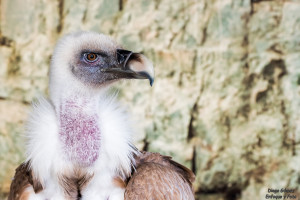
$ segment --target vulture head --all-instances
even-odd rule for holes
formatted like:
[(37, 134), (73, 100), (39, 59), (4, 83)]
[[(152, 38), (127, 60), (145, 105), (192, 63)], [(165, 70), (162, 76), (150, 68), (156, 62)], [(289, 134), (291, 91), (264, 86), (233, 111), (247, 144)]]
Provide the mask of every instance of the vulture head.
[(124, 49), (109, 37), (105, 35), (92, 32), (79, 32), (67, 35), (60, 40), (57, 45), (52, 58), (50, 72), (50, 95), (52, 99), (59, 94), (73, 92), (85, 94), (90, 93), (95, 93), (95, 90), (106, 88), (116, 81), (122, 79), (148, 79), (152, 86), (154, 79), (154, 71), (152, 63), (142, 54), (129, 51)]

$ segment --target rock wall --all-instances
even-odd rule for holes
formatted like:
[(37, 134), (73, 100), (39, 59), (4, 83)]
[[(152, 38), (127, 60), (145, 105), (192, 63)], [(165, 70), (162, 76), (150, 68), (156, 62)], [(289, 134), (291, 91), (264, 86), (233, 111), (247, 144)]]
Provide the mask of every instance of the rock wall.
[(136, 126), (135, 143), (141, 149), (159, 152), (173, 157), (193, 170), (196, 174), (195, 189), (199, 198), (204, 199), (237, 200), (264, 199), (269, 189), (294, 188), (300, 191), (300, 13), (300, 0), (184, 0), (180, 1), (164, 0), (58, 0), (54, 1), (36, 0), (0, 0), (0, 157), (0, 190), (6, 194), (16, 166), (23, 161), (25, 141), (22, 134), (31, 102), (39, 93), (47, 93), (47, 74), (53, 48), (58, 38), (67, 33), (78, 30), (90, 30), (109, 34), (127, 48), (136, 51), (142, 51), (155, 63), (156, 79), (152, 89), (146, 81), (129, 81), (120, 85), (120, 99), (131, 114)]

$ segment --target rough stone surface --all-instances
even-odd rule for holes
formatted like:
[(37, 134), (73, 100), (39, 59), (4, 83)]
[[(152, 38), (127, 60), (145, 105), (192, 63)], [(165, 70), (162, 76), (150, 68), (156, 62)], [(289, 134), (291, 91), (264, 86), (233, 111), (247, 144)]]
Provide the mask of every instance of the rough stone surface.
[(24, 158), (24, 139), (22, 135), (30, 102), (40, 93), (47, 93), (47, 76), (50, 59), (55, 43), (63, 34), (78, 30), (91, 30), (108, 34), (117, 39), (124, 47), (136, 51), (142, 51), (155, 63), (156, 79), (154, 85), (151, 89), (147, 82), (135, 81), (124, 82), (120, 86), (120, 100), (128, 107), (136, 126), (135, 144), (141, 149), (161, 152), (190, 167), (196, 174), (195, 190), (201, 199), (240, 200), (264, 199), (268, 189), (294, 188), (300, 191), (300, 31), (300, 0), (185, 0), (181, 1), (163, 0), (99, 0), (59, 0), (55, 1), (29, 0), (0, 0), (0, 177), (0, 191), (7, 193), (15, 168)]

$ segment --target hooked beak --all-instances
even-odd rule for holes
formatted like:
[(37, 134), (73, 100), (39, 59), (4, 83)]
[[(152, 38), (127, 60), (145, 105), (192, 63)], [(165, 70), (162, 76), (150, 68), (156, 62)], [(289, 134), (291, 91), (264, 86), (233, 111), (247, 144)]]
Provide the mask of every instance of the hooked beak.
[(119, 77), (119, 78), (136, 79), (148, 79), (152, 87), (154, 80), (154, 71), (152, 63), (142, 54), (138, 53), (134, 53), (130, 51), (122, 49), (117, 49), (117, 53), (116, 51), (117, 57), (118, 65), (114, 66), (115, 67), (109, 68), (101, 69), (102, 72), (108, 73), (112, 73)]

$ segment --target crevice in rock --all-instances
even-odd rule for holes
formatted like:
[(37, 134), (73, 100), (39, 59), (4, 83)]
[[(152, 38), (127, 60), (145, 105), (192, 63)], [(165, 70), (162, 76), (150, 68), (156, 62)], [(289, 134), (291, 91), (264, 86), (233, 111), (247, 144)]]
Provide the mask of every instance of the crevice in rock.
[(266, 80), (268, 80), (269, 84), (273, 84), (277, 82), (281, 77), (287, 73), (285, 62), (281, 59), (277, 59), (279, 60), (271, 60), (271, 62), (265, 66), (262, 72), (263, 78)]
[(2, 36), (0, 31), (0, 46), (3, 46), (12, 47), (12, 46), (14, 42), (13, 40), (5, 36)]
[(243, 103), (237, 112), (237, 116), (235, 117), (241, 116), (245, 119), (247, 120), (249, 118), (249, 114), (251, 109), (250, 102), (250, 98), (251, 94), (250, 93), (250, 89), (253, 85), (253, 83), (256, 77), (255, 74), (249, 74), (249, 64), (248, 62), (250, 49), (249, 48), (249, 25), (250, 17), (252, 13), (252, 6), (251, 9), (248, 13), (246, 13), (242, 16), (245, 20), (245, 25), (244, 23), (245, 28), (245, 32), (243, 37), (243, 41), (242, 45), (245, 49), (246, 50), (242, 60), (240, 61), (245, 63), (243, 67), (244, 77), (245, 78), (241, 81), (244, 87), (242, 91), (241, 92), (241, 97), (240, 97)]
[[(289, 126), (288, 124), (289, 120), (289, 116), (286, 112), (286, 106), (284, 101), (281, 101), (281, 112), (284, 117), (283, 128), (283, 138), (284, 136), (283, 142), (283, 146), (287, 148), (291, 148), (292, 154), (294, 157), (296, 154), (296, 143), (295, 138), (292, 138), (292, 141), (288, 140)], [(295, 137), (294, 133), (293, 136)]]
[(155, 0), (155, 8), (157, 11), (162, 0)]
[(203, 28), (203, 35), (202, 39), (200, 43), (200, 45), (204, 45), (205, 42), (207, 37), (207, 27)]
[(192, 73), (195, 74), (196, 73), (197, 63), (197, 52), (195, 49), (194, 54), (192, 65)]
[[(274, 52), (280, 55), (283, 55), (283, 53), (281, 49), (277, 49), (279, 48), (277, 44), (272, 45), (269, 49), (269, 50)], [(280, 24), (280, 22), (277, 23)]]
[(119, 11), (122, 11), (124, 7), (124, 0), (119, 0)]
[(261, 148), (262, 146), (262, 139), (258, 134), (257, 141), (257, 146)]
[(8, 77), (12, 76), (16, 76), (18, 73), (20, 69), (20, 68), (19, 64), (21, 60), (21, 56), (17, 53), (16, 52), (15, 48), (13, 48), (13, 52), (11, 54), (9, 58), (9, 60), (7, 68), (7, 75)]
[(179, 75), (179, 79), (178, 86), (181, 87), (182, 87), (183, 82), (182, 81), (184, 73), (184, 72), (181, 71)]
[(21, 100), (22, 104), (27, 105), (31, 105), (31, 101), (22, 100), (22, 102)]
[(197, 157), (196, 153), (197, 155), (196, 148), (194, 145), (193, 149), (193, 153), (191, 163), (191, 169), (194, 174), (196, 174), (197, 169), (196, 166), (196, 155)]
[(300, 85), (300, 74), (297, 78), (297, 85)]
[(231, 188), (230, 188), (226, 190), (224, 198), (226, 200), (235, 200), (240, 199), (242, 189), (241, 191), (241, 188), (235, 187)]
[(265, 101), (267, 97), (268, 89), (267, 90), (261, 91), (258, 92), (255, 99), (255, 102), (264, 102)]
[(236, 200), (240, 199), (242, 190), (246, 186), (244, 185), (239, 185), (241, 186), (236, 185), (234, 186), (229, 186), (231, 187), (225, 186), (217, 188), (213, 188), (204, 190), (200, 188), (200, 190), (196, 192), (196, 195), (200, 196), (213, 195), (219, 195), (224, 197), (221, 199), (228, 200)]
[(59, 22), (57, 27), (57, 31), (59, 34), (62, 30), (64, 21), (64, 12), (63, 14), (64, 8), (64, 0), (58, 0), (58, 6)]
[(196, 136), (195, 131), (193, 125), (193, 123), (195, 119), (195, 113), (197, 113), (198, 107), (198, 97), (191, 111), (189, 124), (188, 129), (188, 133), (187, 137), (189, 141), (190, 140), (194, 137)]
[(224, 115), (223, 121), (225, 128), (226, 126), (226, 131), (225, 131), (227, 139), (228, 141), (230, 139), (231, 125), (230, 117), (225, 114)]
[[(198, 103), (200, 100), (202, 94), (204, 90), (204, 75), (201, 80), (201, 83), (198, 95), (196, 98), (196, 99), (190, 113), (190, 119), (188, 127), (188, 132), (187, 137), (188, 141), (192, 139), (192, 138), (196, 136), (195, 130), (193, 126), (193, 123), (196, 119), (196, 117), (198, 113)], [(192, 67), (193, 73), (197, 73), (195, 72), (197, 65), (197, 53), (195, 53), (195, 56), (193, 60)]]
[[(200, 42), (200, 46), (204, 45), (208, 37), (207, 30), (208, 25), (209, 27), (209, 20), (207, 19), (209, 19), (208, 17), (205, 21), (205, 23), (203, 27), (202, 32), (203, 35)], [(204, 9), (205, 11), (208, 7), (207, 2), (204, 2)]]
[(87, 12), (88, 8), (86, 8), (83, 14), (82, 21), (81, 19), (82, 23), (84, 23), (86, 22)]
[(226, 191), (226, 187), (224, 186), (222, 187), (216, 188), (204, 189), (200, 187), (199, 194), (216, 194), (220, 193), (222, 194), (223, 192), (223, 195)]

